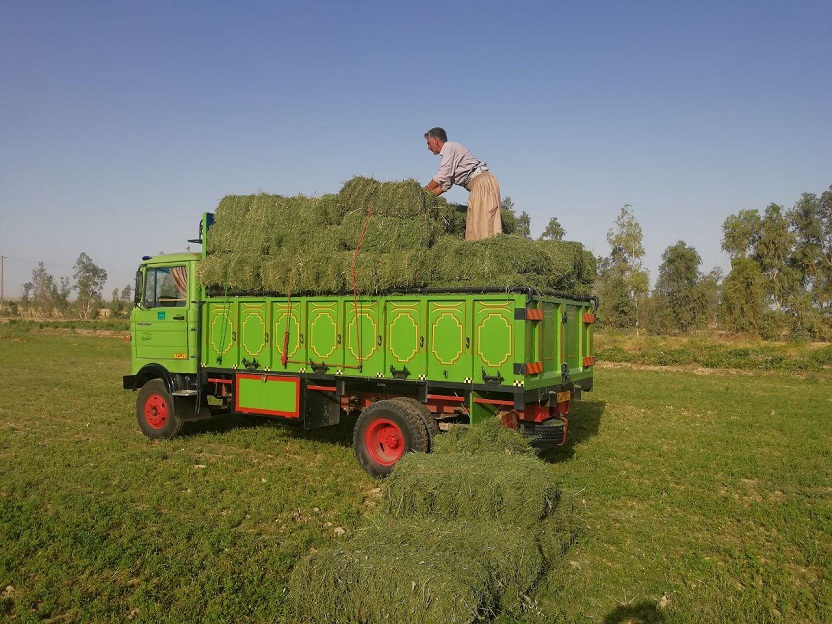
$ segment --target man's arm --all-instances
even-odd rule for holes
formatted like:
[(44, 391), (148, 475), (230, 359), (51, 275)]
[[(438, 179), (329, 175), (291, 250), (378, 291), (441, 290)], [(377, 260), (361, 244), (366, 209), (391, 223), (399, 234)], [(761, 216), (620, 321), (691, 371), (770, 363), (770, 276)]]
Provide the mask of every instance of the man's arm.
[(437, 181), (432, 179), (430, 183), (423, 188), (427, 191), (437, 196), (444, 192)]

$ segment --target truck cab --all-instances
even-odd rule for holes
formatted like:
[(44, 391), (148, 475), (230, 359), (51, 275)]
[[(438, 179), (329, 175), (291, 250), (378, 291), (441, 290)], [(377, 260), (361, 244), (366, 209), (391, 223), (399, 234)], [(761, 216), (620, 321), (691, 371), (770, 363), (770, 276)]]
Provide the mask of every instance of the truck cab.
[[(195, 270), (202, 254), (196, 253), (177, 253), (144, 258), (136, 273), (134, 305), (130, 317), (131, 343), (131, 374), (123, 377), (123, 389), (141, 389), (151, 380), (159, 380), (172, 401), (181, 397), (180, 403), (197, 395), (197, 380), (199, 349), (199, 336), (200, 290)], [(149, 419), (162, 427), (174, 418)], [(165, 397), (160, 395), (156, 401), (157, 407)], [(189, 409), (180, 409), (181, 414), (188, 414)]]

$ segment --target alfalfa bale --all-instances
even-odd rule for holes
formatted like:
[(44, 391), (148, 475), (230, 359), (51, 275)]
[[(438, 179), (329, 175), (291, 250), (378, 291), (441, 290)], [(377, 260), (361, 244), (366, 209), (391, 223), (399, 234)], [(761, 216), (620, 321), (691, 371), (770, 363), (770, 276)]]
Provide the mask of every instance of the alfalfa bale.
[(433, 194), (425, 191), (418, 181), (411, 179), (400, 181), (380, 182), (372, 178), (356, 176), (344, 184), (339, 194), (345, 213), (355, 211), (366, 213), (371, 207), (374, 214), (398, 218), (413, 218), (426, 215), (434, 220), (437, 214), (438, 200)]
[(487, 519), (513, 526), (532, 528), (556, 509), (560, 495), (560, 488), (547, 465), (535, 457), (494, 453), (476, 455), (454, 454), (411, 454), (400, 460), (387, 482), (381, 508), (390, 515), (403, 518), (429, 516), (450, 521), (481, 519)]
[(340, 545), (309, 554), (294, 568), (290, 582), (290, 611), (295, 620), (312, 623), (395, 622), (399, 624), (468, 623), (492, 618), (499, 610), (518, 611), (525, 597), (543, 570), (543, 559), (532, 532), (513, 528), (508, 529), (493, 522), (474, 520), (463, 525), (438, 521), (432, 518), (384, 519), (379, 518), (358, 530), (353, 538)]
[(257, 292), (263, 290), (261, 271), (262, 260), (260, 256), (248, 256), (244, 254), (230, 252), (210, 256), (201, 261), (198, 276), (203, 285), (215, 290), (231, 292)]
[(347, 254), (326, 252), (312, 248), (304, 253), (287, 250), (281, 251), (262, 261), (262, 269), (264, 289), (268, 292), (280, 295), (294, 294), (299, 295), (317, 295), (347, 291), (347, 277), (344, 270)]
[(345, 215), (340, 228), (340, 241), (345, 248), (353, 250), (357, 248), (360, 240), (362, 251), (395, 252), (401, 250), (431, 247), (441, 232), (438, 222), (425, 216), (410, 218), (398, 218), (374, 214), (368, 217), (367, 213), (355, 211)]

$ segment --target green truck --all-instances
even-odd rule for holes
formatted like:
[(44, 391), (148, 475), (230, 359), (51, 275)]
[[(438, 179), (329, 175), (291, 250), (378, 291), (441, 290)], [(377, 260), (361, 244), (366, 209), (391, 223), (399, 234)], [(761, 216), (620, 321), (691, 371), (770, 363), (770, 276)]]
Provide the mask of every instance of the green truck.
[[(229, 413), (264, 416), (311, 429), (337, 424), (345, 416), (356, 417), (352, 443), (360, 464), (372, 475), (385, 476), (407, 451), (430, 451), (434, 437), (453, 424), (474, 424), (486, 418), (499, 417), (505, 426), (523, 431), (540, 448), (566, 441), (570, 404), (593, 386), (593, 332), (597, 302), (595, 297), (482, 288), (445, 290), (423, 289), (386, 295), (280, 296), (212, 291), (201, 286), (196, 272), (204, 252), (144, 257), (136, 274), (135, 303), (131, 313), (131, 374), (123, 377), (123, 388), (138, 392), (136, 415), (141, 430), (152, 439), (178, 436), (185, 422)], [(199, 228), (201, 244), (214, 217), (206, 212)]]

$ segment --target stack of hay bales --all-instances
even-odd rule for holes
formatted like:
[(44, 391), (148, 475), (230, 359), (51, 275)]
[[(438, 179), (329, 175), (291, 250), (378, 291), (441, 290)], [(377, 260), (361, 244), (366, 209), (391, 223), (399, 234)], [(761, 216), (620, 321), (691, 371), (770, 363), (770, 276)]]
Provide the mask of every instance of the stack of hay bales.
[(587, 294), (595, 273), (594, 257), (577, 242), (535, 241), (511, 234), (474, 242), (464, 242), (465, 209), (424, 191), (417, 181), (385, 182), (357, 176), (346, 183), (339, 193), (312, 198), (301, 195), (292, 197), (264, 194), (225, 197), (217, 207), (214, 226), (209, 230), (205, 241), (207, 256), (200, 265), (199, 276), (202, 284), (217, 292), (321, 295), (353, 292), (353, 263), (357, 290), (363, 294), (379, 294), (416, 288), (495, 287), (506, 289), (529, 286), (541, 291), (556, 290)]
[(293, 570), (290, 588), (290, 608), (296, 621), (313, 623), (366, 622), (396, 622), (400, 624), (465, 623), (494, 618), (499, 613), (520, 614), (540, 576), (555, 563), (575, 537), (574, 511), (551, 481), (551, 470), (537, 458), (520, 434), (505, 430), (497, 419), (452, 436), (446, 445), (440, 436), (434, 454), (410, 454), (400, 461), (387, 481), (382, 507), (351, 539), (338, 546), (311, 553)]

